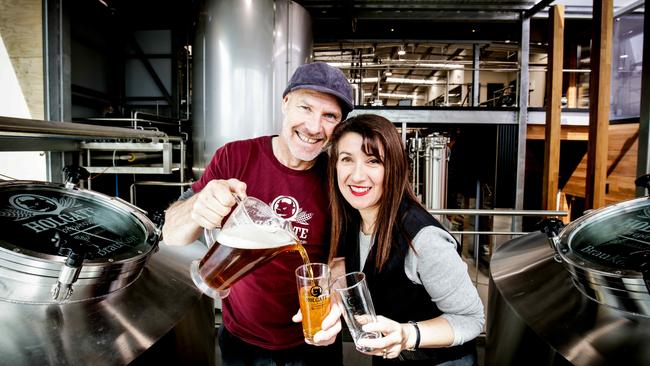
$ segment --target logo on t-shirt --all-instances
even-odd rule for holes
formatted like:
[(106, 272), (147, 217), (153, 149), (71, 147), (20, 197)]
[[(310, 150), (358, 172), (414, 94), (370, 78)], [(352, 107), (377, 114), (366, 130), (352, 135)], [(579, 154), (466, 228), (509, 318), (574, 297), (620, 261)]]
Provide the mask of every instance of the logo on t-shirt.
[(296, 199), (289, 196), (279, 196), (272, 201), (271, 206), (274, 212), (279, 216), (291, 222), (293, 227), (293, 230), (298, 239), (304, 242), (307, 240), (309, 231), (309, 220), (313, 217), (313, 213), (306, 212), (301, 209)]
[(309, 225), (308, 221), (313, 217), (314, 214), (303, 211), (300, 207), (298, 203), (293, 197), (285, 196), (279, 196), (275, 198), (271, 204), (271, 206), (276, 214), (281, 217), (289, 221), (298, 223), (304, 225)]

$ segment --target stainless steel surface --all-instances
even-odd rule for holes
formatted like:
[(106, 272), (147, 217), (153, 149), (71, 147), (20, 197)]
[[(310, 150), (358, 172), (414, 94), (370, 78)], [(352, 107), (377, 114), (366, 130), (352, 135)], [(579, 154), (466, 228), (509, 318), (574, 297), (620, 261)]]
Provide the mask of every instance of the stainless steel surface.
[(549, 245), (545, 234), (533, 233), (505, 243), (495, 250), (490, 263), (490, 282), (487, 330), (486, 365), (520, 365), (524, 364), (553, 365), (650, 365), (650, 318), (635, 315), (602, 305), (584, 296), (573, 284), (569, 272), (559, 263), (553, 259), (554, 253)]
[(289, 0), (275, 0), (275, 36), (273, 56), (274, 78), (273, 77), (274, 87), (271, 102), (274, 117), (271, 123), (270, 133), (279, 133), (282, 124), (281, 97), (288, 81), (297, 67), (310, 61), (313, 44), (312, 26), (309, 14), (301, 5)]
[(450, 150), (448, 147), (449, 138), (434, 133), (434, 134), (426, 137), (424, 142), (425, 148), (424, 155), (425, 175), (424, 179), (425, 201), (425, 207), (428, 209), (438, 209), (446, 207), (447, 185), (447, 169)]
[[(0, 365), (102, 365), (154, 364), (143, 359), (158, 359), (159, 364), (214, 364), (214, 315), (212, 302), (202, 295), (192, 284), (188, 269), (191, 261), (205, 254), (205, 247), (198, 242), (188, 247), (170, 247), (163, 245), (147, 264), (137, 281), (109, 296), (82, 302), (62, 305), (54, 304), (45, 305), (23, 304), (0, 301), (0, 358)], [(163, 348), (155, 345), (164, 339), (169, 342)]]
[(199, 19), (193, 59), (194, 63), (193, 124), (194, 167), (205, 167), (216, 149), (229, 141), (277, 133), (281, 121), (277, 120), (282, 97), (278, 92), (284, 88), (287, 74), (291, 74), (297, 65), (292, 62), (304, 62), (306, 55), (311, 54), (311, 39), (305, 39), (311, 31), (307, 13), (298, 4), (282, 1), (260, 0), (253, 2), (226, 0), (208, 0)]

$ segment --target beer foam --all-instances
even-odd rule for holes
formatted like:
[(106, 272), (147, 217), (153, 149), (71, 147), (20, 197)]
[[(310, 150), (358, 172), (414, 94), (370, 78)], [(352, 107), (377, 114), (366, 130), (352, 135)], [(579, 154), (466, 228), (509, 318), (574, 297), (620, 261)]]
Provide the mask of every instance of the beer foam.
[(243, 224), (221, 230), (216, 239), (220, 244), (235, 248), (244, 249), (264, 249), (280, 247), (290, 244), (295, 243), (295, 239), (290, 232), (279, 228), (254, 224)]

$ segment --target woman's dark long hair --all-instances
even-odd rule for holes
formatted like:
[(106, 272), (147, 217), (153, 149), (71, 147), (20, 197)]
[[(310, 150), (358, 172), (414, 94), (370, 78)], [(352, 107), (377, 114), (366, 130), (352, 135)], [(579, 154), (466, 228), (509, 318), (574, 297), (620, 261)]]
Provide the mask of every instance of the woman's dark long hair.
[(364, 154), (377, 158), (384, 167), (384, 178), (377, 217), (373, 229), (377, 247), (375, 262), (377, 266), (376, 270), (380, 271), (388, 260), (392, 244), (395, 240), (395, 228), (401, 228), (401, 223), (398, 217), (398, 208), (404, 199), (417, 203), (409, 182), (408, 173), (408, 163), (405, 150), (396, 128), (390, 121), (383, 117), (371, 114), (365, 114), (352, 117), (341, 123), (334, 129), (331, 140), (328, 169), (329, 186), (332, 216), (330, 259), (341, 255), (339, 245), (344, 241), (349, 230), (355, 230), (356, 236), (360, 227), (360, 214), (344, 198), (338, 188), (337, 179), (338, 143), (342, 137), (348, 133), (356, 133), (362, 136)]

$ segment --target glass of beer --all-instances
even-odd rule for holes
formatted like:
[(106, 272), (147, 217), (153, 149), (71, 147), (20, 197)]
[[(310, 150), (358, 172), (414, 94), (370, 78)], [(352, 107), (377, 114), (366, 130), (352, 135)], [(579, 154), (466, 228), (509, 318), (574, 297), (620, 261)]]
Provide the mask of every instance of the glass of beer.
[(274, 213), (270, 206), (256, 198), (249, 196), (239, 202), (226, 221), (221, 229), (204, 230), (205, 239), (210, 248), (203, 258), (192, 262), (190, 270), (192, 280), (203, 293), (214, 298), (224, 297), (228, 295), (230, 287), (239, 279), (254, 269), (267, 262), (278, 254), (290, 250), (298, 250), (303, 256), (304, 250), (295, 235), (290, 222), (280, 217)]
[(327, 264), (319, 263), (308, 263), (297, 268), (295, 272), (298, 290), (299, 301), (302, 317), (302, 323), (304, 336), (307, 341), (313, 342), (313, 337), (317, 332), (321, 330), (321, 325), (323, 320), (330, 310), (330, 294), (329, 289), (330, 269)]

